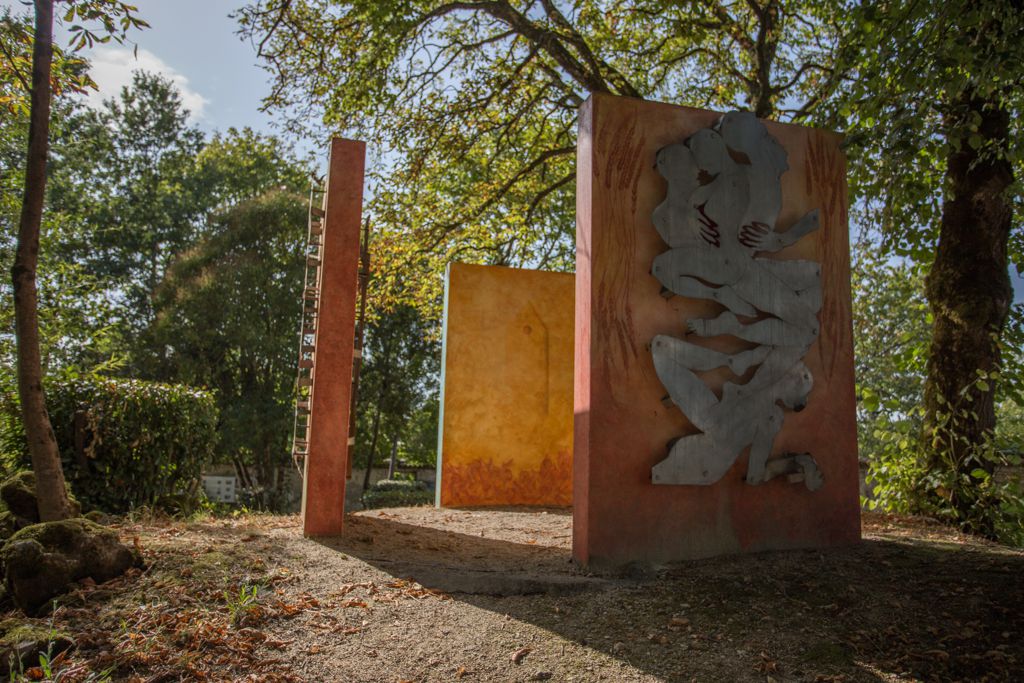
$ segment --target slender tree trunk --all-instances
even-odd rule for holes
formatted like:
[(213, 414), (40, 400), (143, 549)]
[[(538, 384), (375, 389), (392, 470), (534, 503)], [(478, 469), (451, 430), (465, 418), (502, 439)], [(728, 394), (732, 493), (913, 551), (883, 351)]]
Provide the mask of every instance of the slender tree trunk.
[(36, 17), (32, 69), (32, 86), (28, 149), (23, 200), (20, 218), (16, 256), (12, 270), (17, 343), (17, 375), (22, 417), (36, 480), (36, 491), (40, 516), (43, 521), (63, 519), (71, 515), (58, 447), (45, 405), (42, 374), (38, 319), (38, 296), (36, 280), (42, 213), (45, 193), (50, 111), (50, 81), (52, 54), (53, 0), (35, 0)]
[(394, 479), (394, 477), (397, 465), (397, 451), (399, 443), (399, 440), (397, 436), (392, 440), (392, 445), (389, 463), (388, 475), (388, 479)]
[(367, 491), (370, 485), (370, 481), (376, 448), (378, 441), (380, 428), (381, 414), (381, 403), (383, 396), (383, 391), (375, 408), (375, 412), (372, 430), (371, 442), (369, 446), (363, 484), (363, 492)]
[[(933, 468), (955, 472), (958, 478), (980, 468), (991, 473), (994, 464), (980, 457), (980, 450), (995, 428), (993, 381), (979, 382), (978, 370), (987, 373), (1000, 369), (1001, 359), (998, 342), (1012, 302), (1012, 288), (1008, 273), (1007, 248), (1012, 216), (1011, 198), (1007, 192), (1013, 180), (1012, 166), (1001, 154), (1008, 149), (1009, 115), (999, 102), (983, 98), (970, 88), (958, 99), (948, 120), (950, 141), (960, 140), (947, 159), (947, 198), (944, 202), (936, 257), (927, 280), (927, 292), (934, 323), (925, 392), (926, 417), (925, 434)], [(967, 519), (974, 497), (953, 491), (951, 503), (962, 519)], [(979, 150), (970, 144), (969, 121), (979, 121), (973, 143), (984, 142)]]

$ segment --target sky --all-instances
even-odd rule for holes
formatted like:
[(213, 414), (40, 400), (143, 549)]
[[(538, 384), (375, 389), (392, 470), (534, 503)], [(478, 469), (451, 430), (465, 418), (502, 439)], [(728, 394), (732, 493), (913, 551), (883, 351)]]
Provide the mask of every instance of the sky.
[[(269, 75), (258, 67), (254, 46), (236, 36), (237, 22), (228, 15), (242, 4), (241, 0), (132, 0), (138, 8), (138, 15), (149, 23), (151, 28), (131, 32), (126, 45), (106, 44), (84, 53), (93, 63), (92, 76), (100, 90), (90, 97), (96, 103), (115, 95), (130, 82), (132, 71), (138, 69), (159, 73), (171, 79), (180, 89), (185, 106), (190, 110), (193, 122), (207, 132), (234, 127), (249, 126), (260, 131), (271, 132), (272, 117), (258, 110), (262, 99), (269, 91)], [(20, 0), (0, 0), (0, 5), (20, 10), (25, 7)], [(58, 27), (55, 35), (58, 42), (66, 46), (68, 34)], [(137, 44), (137, 56), (132, 54)]]
[[(97, 47), (85, 55), (93, 61), (92, 75), (100, 90), (90, 97), (95, 104), (115, 95), (130, 81), (132, 70), (141, 69), (162, 74), (172, 80), (180, 89), (185, 106), (190, 110), (193, 122), (206, 132), (247, 126), (266, 133), (274, 132), (272, 116), (259, 111), (261, 100), (269, 91), (269, 74), (258, 66), (254, 46), (236, 36), (237, 22), (228, 15), (243, 4), (243, 0), (134, 0), (140, 15), (152, 28), (132, 32), (129, 43), (122, 46), (109, 44)], [(1024, 302), (1024, 279), (1012, 272), (1016, 303)], [(23, 10), (27, 6), (20, 0), (0, 0), (0, 5)], [(67, 34), (57, 29), (57, 40), (67, 44)], [(310, 151), (303, 145), (297, 145), (300, 152)]]

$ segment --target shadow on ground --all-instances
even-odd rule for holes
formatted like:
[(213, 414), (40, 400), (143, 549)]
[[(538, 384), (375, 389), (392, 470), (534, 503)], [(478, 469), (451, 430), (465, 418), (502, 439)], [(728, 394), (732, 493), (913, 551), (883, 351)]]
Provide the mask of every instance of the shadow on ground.
[(351, 516), (346, 536), (321, 542), (325, 549), (358, 558), (395, 577), (408, 578), (469, 605), (534, 625), (665, 680), (708, 680), (757, 679), (830, 681), (855, 680), (1014, 680), (1024, 668), (1024, 554), (931, 528), (919, 534), (889, 533), (882, 518), (869, 523), (862, 545), (838, 550), (767, 553), (674, 564), (634, 576), (591, 575), (570, 562), (571, 515), (566, 511), (471, 512), (422, 509), (372, 512)]

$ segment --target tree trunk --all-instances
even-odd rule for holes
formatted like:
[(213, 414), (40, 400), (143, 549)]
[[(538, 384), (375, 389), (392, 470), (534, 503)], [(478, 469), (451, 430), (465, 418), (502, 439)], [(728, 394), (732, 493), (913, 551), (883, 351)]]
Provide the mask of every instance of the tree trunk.
[(378, 442), (380, 428), (381, 414), (381, 402), (383, 395), (383, 391), (377, 404), (373, 423), (371, 441), (369, 446), (362, 490), (366, 492), (369, 488), (376, 447)]
[(33, 52), (31, 104), (24, 192), (19, 226), (16, 256), (12, 270), (17, 343), (17, 366), (19, 397), (24, 426), (36, 481), (36, 492), (40, 517), (44, 521), (63, 519), (71, 515), (58, 448), (46, 408), (43, 386), (38, 321), (38, 296), (36, 280), (42, 214), (45, 193), (50, 111), (50, 82), (52, 51), (53, 0), (35, 0), (36, 18)]
[(397, 463), (397, 451), (399, 443), (397, 435), (392, 441), (392, 445), (389, 463), (388, 475), (388, 479), (394, 479)]
[[(969, 88), (961, 95), (947, 121), (949, 138), (953, 148), (947, 160), (947, 197), (943, 207), (936, 258), (927, 279), (927, 292), (934, 323), (925, 390), (925, 436), (932, 470), (955, 472), (959, 482), (978, 467), (990, 473), (995, 465), (980, 454), (995, 427), (993, 382), (988, 376), (982, 384), (978, 371), (990, 373), (1001, 368), (999, 338), (1006, 322), (1013, 294), (1008, 272), (1007, 248), (1013, 208), (1007, 191), (1013, 180), (1012, 167), (1003, 155), (1008, 148), (1009, 115), (999, 102), (988, 101)], [(975, 498), (957, 486), (950, 493), (952, 507), (966, 521)], [(979, 122), (973, 135), (968, 123)]]
[(771, 82), (772, 70), (778, 46), (777, 28), (779, 21), (779, 8), (774, 0), (770, 0), (762, 7), (755, 3), (751, 4), (757, 19), (757, 29), (752, 57), (754, 64), (754, 71), (749, 88), (755, 116), (762, 119), (772, 118), (775, 114), (774, 97), (776, 93)]

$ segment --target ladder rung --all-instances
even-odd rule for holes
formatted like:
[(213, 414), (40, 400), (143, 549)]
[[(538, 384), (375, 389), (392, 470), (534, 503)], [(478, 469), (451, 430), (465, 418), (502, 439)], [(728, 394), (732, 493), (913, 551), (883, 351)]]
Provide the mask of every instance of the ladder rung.
[(313, 353), (315, 350), (315, 346), (311, 345), (302, 345), (300, 349), (300, 354)]
[(311, 386), (312, 382), (312, 378), (308, 377), (299, 377), (297, 381), (299, 387), (307, 387)]
[(319, 267), (320, 261), (318, 257), (313, 255), (307, 256), (307, 266), (314, 267)]
[(311, 214), (316, 218), (323, 218), (325, 215), (324, 209), (316, 207), (311, 207)]
[(297, 409), (302, 410), (307, 410), (307, 412), (310, 408), (310, 403), (307, 401), (298, 401), (297, 404)]
[(315, 326), (308, 326), (308, 325), (303, 327), (303, 334), (310, 335), (315, 334), (316, 329)]
[(311, 359), (304, 359), (299, 361), (299, 369), (308, 368), (313, 368), (315, 362)]

